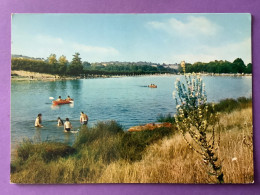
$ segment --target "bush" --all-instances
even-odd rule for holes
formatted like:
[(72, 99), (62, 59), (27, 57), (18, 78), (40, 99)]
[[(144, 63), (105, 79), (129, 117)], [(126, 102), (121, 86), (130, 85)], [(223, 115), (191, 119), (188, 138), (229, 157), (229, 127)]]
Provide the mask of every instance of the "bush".
[(138, 132), (129, 132), (125, 133), (122, 137), (121, 145), (120, 150), (121, 148), (121, 158), (130, 161), (142, 160), (142, 155), (146, 147), (151, 144), (163, 138), (163, 137), (171, 135), (174, 131), (172, 130), (174, 129), (162, 127), (154, 130), (153, 131), (149, 130)]
[(18, 157), (20, 160), (24, 161), (28, 160), (30, 156), (37, 155), (42, 158), (45, 162), (49, 162), (50, 161), (58, 158), (59, 157), (64, 157), (68, 155), (73, 154), (75, 151), (75, 149), (65, 144), (56, 142), (52, 142), (34, 143), (29, 140), (25, 140), (20, 146), (17, 151)]
[(158, 115), (157, 120), (159, 122), (168, 122), (174, 124), (175, 122), (175, 118), (170, 115), (172, 114), (169, 113), (165, 115), (161, 114)]
[(237, 109), (240, 109), (245, 108), (251, 106), (252, 106), (252, 98), (240, 97), (236, 100), (231, 98), (222, 100), (217, 104), (215, 106), (215, 110), (218, 112), (225, 112), (229, 113)]
[[(173, 129), (169, 128), (159, 128), (152, 131), (148, 130), (139, 132), (124, 132), (122, 128), (119, 124), (114, 121), (109, 121), (107, 122), (100, 122), (96, 124), (93, 128), (89, 128), (85, 126), (82, 128), (77, 137), (74, 146), (76, 148), (80, 151), (83, 150), (87, 150), (89, 155), (93, 156), (95, 161), (101, 160), (105, 163), (110, 163), (121, 158), (128, 161), (134, 161), (142, 159), (142, 154), (146, 147), (152, 143), (160, 139), (173, 133)], [(77, 157), (80, 158), (80, 155)]]
[(78, 149), (83, 145), (88, 145), (92, 143), (94, 141), (98, 139), (100, 139), (104, 137), (107, 137), (118, 134), (119, 133), (123, 133), (123, 129), (121, 125), (120, 125), (115, 121), (108, 121), (106, 122), (98, 122), (93, 128), (89, 128), (86, 126), (82, 126), (80, 131), (77, 137), (73, 146)]

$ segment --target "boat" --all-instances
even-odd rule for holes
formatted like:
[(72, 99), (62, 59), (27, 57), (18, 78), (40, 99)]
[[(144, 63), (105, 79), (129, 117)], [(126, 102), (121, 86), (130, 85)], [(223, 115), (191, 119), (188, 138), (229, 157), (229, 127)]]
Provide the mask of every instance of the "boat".
[(148, 86), (148, 87), (153, 88), (157, 88), (157, 85), (153, 84), (149, 85)]
[(52, 100), (53, 105), (56, 105), (69, 104), (74, 102), (71, 100), (62, 100), (56, 101), (57, 100), (53, 101)]

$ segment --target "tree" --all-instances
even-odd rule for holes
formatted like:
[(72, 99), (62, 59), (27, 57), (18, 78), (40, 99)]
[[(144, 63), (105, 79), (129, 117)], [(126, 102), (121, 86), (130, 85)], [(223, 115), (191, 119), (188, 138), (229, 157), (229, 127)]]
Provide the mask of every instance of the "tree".
[(56, 54), (50, 54), (50, 56), (48, 58), (48, 62), (50, 66), (49, 67), (49, 71), (48, 69), (49, 73), (55, 73), (53, 74), (58, 73), (58, 62), (56, 58)]
[(241, 58), (237, 58), (237, 60), (236, 58), (232, 64), (232, 72), (235, 73), (243, 73), (246, 69), (246, 67), (242, 59)]
[(50, 57), (49, 55), (48, 60), (49, 64), (57, 64), (56, 54), (50, 54)]
[(249, 63), (246, 68), (246, 73), (252, 73), (252, 63)]
[(84, 61), (82, 64), (84, 69), (89, 69), (91, 66), (92, 65), (88, 62)]
[(75, 53), (73, 56), (73, 58), (71, 64), (69, 66), (68, 70), (68, 74), (72, 75), (76, 75), (74, 76), (78, 75), (83, 72), (83, 66), (81, 60), (82, 59), (78, 56), (80, 55), (79, 53)]
[(66, 56), (62, 55), (61, 57), (60, 55), (58, 62), (59, 60), (59, 65), (58, 70), (59, 74), (65, 74), (66, 73), (66, 69), (68, 64), (68, 59), (67, 61)]

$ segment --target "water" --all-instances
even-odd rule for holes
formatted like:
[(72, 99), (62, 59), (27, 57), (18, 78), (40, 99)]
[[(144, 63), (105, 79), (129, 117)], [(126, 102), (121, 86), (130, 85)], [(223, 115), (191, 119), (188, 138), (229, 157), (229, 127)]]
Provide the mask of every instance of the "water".
[[(144, 76), (142, 77), (134, 77), (87, 79), (50, 82), (38, 81), (12, 81), (11, 86), (11, 136), (12, 150), (25, 138), (32, 138), (36, 140), (53, 140), (66, 143), (71, 145), (77, 134), (63, 133), (63, 127), (57, 127), (57, 116), (61, 117), (64, 120), (67, 116), (72, 123), (75, 131), (80, 127), (79, 119), (81, 110), (89, 116), (89, 125), (91, 126), (98, 121), (111, 120), (116, 120), (126, 129), (132, 126), (143, 124), (156, 121), (158, 114), (166, 114), (175, 112), (175, 102), (173, 101), (172, 94), (176, 78), (183, 80), (183, 76)], [(212, 101), (216, 102), (225, 98), (237, 98), (243, 96), (248, 97), (252, 96), (252, 77), (220, 77), (204, 76), (202, 78), (205, 83), (208, 97), (208, 101)], [(74, 104), (57, 106), (53, 107), (49, 97), (57, 98), (58, 96), (67, 97), (69, 94), (74, 100)], [(34, 128), (34, 122), (38, 113), (42, 113), (42, 120), (43, 128)], [(155, 89), (146, 87), (153, 82), (159, 87)]]

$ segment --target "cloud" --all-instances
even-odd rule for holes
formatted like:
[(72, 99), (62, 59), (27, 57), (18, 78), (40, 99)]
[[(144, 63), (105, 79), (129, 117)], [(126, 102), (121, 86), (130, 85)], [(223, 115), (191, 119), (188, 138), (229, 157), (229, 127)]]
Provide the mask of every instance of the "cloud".
[(64, 43), (63, 39), (56, 37), (54, 37), (46, 35), (38, 34), (38, 36), (37, 34), (35, 38), (36, 40), (36, 41), (47, 44), (60, 44), (58, 45), (64, 44)]
[(108, 47), (103, 47), (91, 46), (77, 43), (73, 43), (72, 46), (72, 48), (76, 51), (87, 53), (94, 53), (98, 55), (115, 55), (119, 54), (118, 50), (114, 49), (116, 48)]
[(201, 62), (207, 62), (217, 60), (226, 60), (231, 62), (237, 58), (242, 58), (245, 63), (247, 64), (252, 62), (251, 55), (251, 38), (247, 38), (239, 42), (226, 44), (218, 47), (202, 46), (196, 48), (196, 53), (194, 52), (181, 53), (172, 55), (169, 60), (179, 62), (183, 60), (192, 63), (200, 61)]
[(211, 36), (216, 35), (217, 33), (221, 28), (220, 26), (212, 22), (206, 18), (201, 16), (196, 16), (198, 17), (192, 16), (188, 16), (186, 21), (181, 21), (174, 18), (172, 18), (168, 20), (163, 22), (153, 21), (148, 23), (148, 25), (155, 29), (163, 30), (170, 34), (185, 36), (189, 37), (198, 36), (196, 35)]
[(70, 60), (72, 59), (72, 55), (76, 52), (80, 53), (81, 57), (89, 61), (93, 60), (93, 61), (97, 60), (95, 58), (103, 59), (102, 58), (102, 57), (107, 58), (111, 58), (118, 55), (119, 51), (116, 49), (112, 47), (108, 47), (106, 46), (104, 47), (92, 45), (88, 45), (80, 43), (73, 41), (68, 41), (61, 38), (42, 34), (38, 34), (32, 38), (30, 43), (28, 43), (22, 47), (20, 47), (24, 49), (16, 49), (11, 52), (16, 53), (22, 53), (22, 54), (34, 57), (41, 57), (45, 58), (49, 56), (51, 53), (55, 53), (57, 56), (64, 55)]

